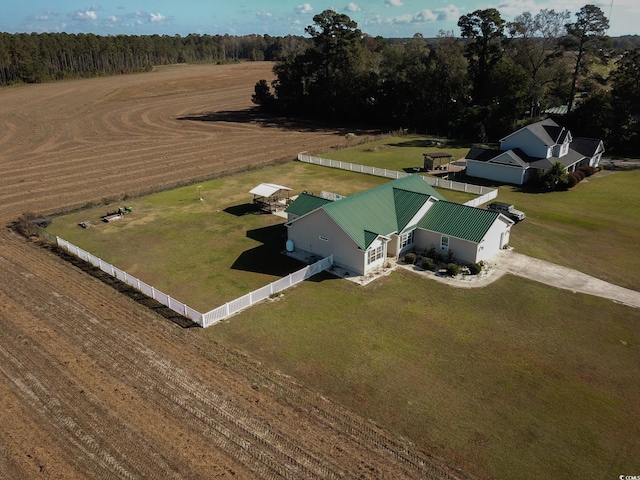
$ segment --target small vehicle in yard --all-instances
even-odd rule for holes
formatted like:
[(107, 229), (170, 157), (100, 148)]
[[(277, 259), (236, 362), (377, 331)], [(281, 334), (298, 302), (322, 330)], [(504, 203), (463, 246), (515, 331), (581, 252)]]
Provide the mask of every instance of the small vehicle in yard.
[(512, 220), (516, 223), (525, 219), (526, 217), (525, 213), (521, 211), (515, 209), (513, 205), (508, 203), (502, 202), (491, 202), (486, 208), (491, 211), (495, 211), (503, 214)]

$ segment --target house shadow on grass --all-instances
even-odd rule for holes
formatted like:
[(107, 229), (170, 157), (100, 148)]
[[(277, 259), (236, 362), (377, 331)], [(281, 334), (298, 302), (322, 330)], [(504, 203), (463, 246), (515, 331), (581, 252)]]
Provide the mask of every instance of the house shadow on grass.
[(285, 249), (286, 233), (286, 228), (283, 223), (247, 231), (247, 237), (263, 244), (245, 251), (238, 257), (231, 267), (233, 269), (282, 277), (301, 269), (305, 264), (282, 253)]
[(287, 256), (282, 253), (283, 248), (279, 248), (272, 245), (261, 245), (241, 253), (231, 267), (231, 269), (264, 274), (280, 277), (284, 277), (305, 267), (304, 263)]
[[(246, 236), (261, 243), (261, 245), (245, 251), (238, 257), (231, 267), (233, 269), (276, 276), (282, 278), (303, 268), (309, 264), (301, 259), (285, 254), (286, 230), (284, 223), (247, 231)], [(307, 281), (316, 282), (341, 278), (327, 271), (323, 271), (307, 279)]]

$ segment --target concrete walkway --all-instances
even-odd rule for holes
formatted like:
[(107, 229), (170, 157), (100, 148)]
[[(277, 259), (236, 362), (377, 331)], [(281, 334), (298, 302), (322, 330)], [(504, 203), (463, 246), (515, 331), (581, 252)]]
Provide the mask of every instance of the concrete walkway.
[(457, 288), (481, 288), (497, 280), (507, 273), (515, 275), (555, 287), (572, 291), (606, 298), (631, 307), (640, 308), (640, 292), (617, 286), (581, 272), (542, 260), (516, 253), (510, 249), (498, 252), (485, 267), (480, 275), (475, 276), (458, 276), (453, 278), (430, 271), (426, 271), (413, 265), (396, 264), (398, 267)]
[(501, 252), (492, 259), (497, 269), (515, 275), (526, 278), (555, 287), (610, 299), (614, 301), (631, 307), (640, 308), (640, 292), (617, 286), (578, 271), (538, 259), (506, 250)]

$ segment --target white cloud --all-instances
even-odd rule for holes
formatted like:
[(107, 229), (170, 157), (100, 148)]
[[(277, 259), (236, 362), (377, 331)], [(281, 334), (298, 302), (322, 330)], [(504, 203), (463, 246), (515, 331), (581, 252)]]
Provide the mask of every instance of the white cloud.
[(157, 23), (162, 22), (167, 19), (166, 18), (165, 16), (159, 13), (150, 13), (149, 17), (151, 23)]
[(436, 9), (435, 12), (437, 15), (437, 21), (457, 21), (461, 16), (459, 8), (453, 5), (448, 5), (447, 7)]
[(96, 11), (94, 10), (86, 10), (84, 11), (77, 11), (72, 13), (71, 16), (74, 20), (83, 21), (93, 21), (97, 20), (98, 16)]
[(439, 21), (457, 21), (460, 16), (459, 9), (452, 5), (447, 6), (447, 7), (435, 10), (425, 9), (419, 11), (415, 13), (388, 18), (377, 16), (373, 18), (369, 18), (365, 23), (369, 25), (387, 25), (391, 24), (400, 25), (422, 24)]
[(352, 12), (360, 12), (361, 10), (361, 9), (355, 2), (351, 2), (351, 3), (345, 7), (345, 11)]
[(258, 18), (265, 19), (271, 19), (273, 16), (273, 12), (257, 12), (256, 15)]
[(396, 17), (389, 19), (389, 22), (396, 24), (411, 24), (431, 22), (437, 20), (437, 15), (428, 9), (424, 9), (414, 14), (408, 14)]
[(392, 6), (395, 7), (399, 7), (404, 6), (404, 2), (403, 4), (402, 0), (385, 0), (385, 6), (388, 7)]
[(306, 3), (298, 6), (296, 10), (298, 14), (309, 14), (313, 12), (313, 8), (310, 3)]

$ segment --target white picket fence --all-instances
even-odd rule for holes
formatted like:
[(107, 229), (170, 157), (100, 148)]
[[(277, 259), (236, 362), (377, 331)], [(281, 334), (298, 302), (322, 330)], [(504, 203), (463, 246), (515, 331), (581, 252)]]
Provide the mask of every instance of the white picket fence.
[[(311, 156), (300, 152), (297, 157), (299, 161), (307, 163), (372, 175), (393, 179), (398, 179), (410, 175), (409, 173), (369, 166)], [(496, 189), (470, 184), (443, 179), (438, 177), (421, 176), (430, 186), (446, 189), (469, 193), (481, 196), (465, 203), (465, 205), (476, 206), (486, 202), (496, 197), (498, 193)]]
[(278, 280), (266, 286), (245, 295), (225, 304), (202, 315), (202, 321), (201, 326), (207, 327), (220, 321), (238, 312), (275, 294), (299, 283), (329, 268), (333, 263), (333, 255), (320, 260), (317, 262)]
[(56, 241), (59, 246), (84, 261), (92, 265), (155, 300), (179, 314), (190, 319), (202, 327), (207, 327), (227, 318), (267, 298), (272, 295), (299, 283), (329, 268), (333, 263), (333, 256), (324, 258), (315, 263), (261, 288), (227, 303), (204, 314), (158, 290), (124, 271), (59, 237), (56, 237)]

